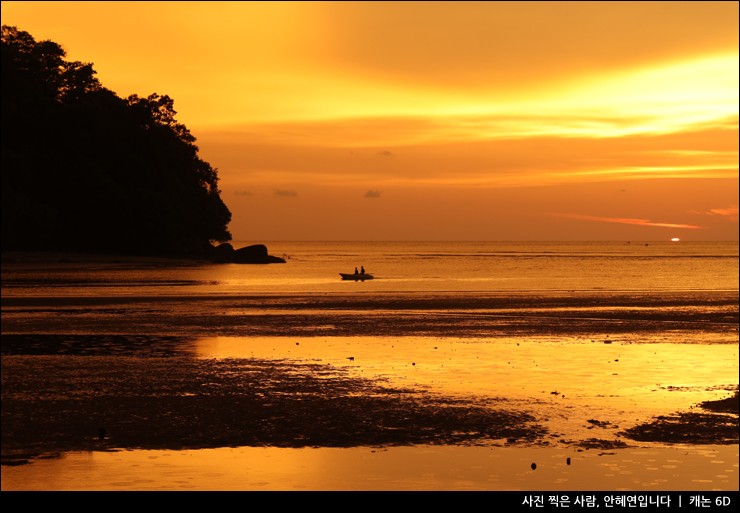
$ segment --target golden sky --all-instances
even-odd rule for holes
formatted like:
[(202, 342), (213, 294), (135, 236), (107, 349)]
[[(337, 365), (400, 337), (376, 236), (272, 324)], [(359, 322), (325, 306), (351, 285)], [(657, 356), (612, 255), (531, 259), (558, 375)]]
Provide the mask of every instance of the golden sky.
[(223, 199), (234, 214), (230, 229), (236, 241), (307, 240), (603, 240), (738, 240), (738, 2), (30, 2), (2, 1), (2, 23), (63, 45), (69, 59), (93, 63), (101, 83), (121, 96), (166, 94), (174, 99), (179, 121), (192, 130), (202, 157), (218, 169)]

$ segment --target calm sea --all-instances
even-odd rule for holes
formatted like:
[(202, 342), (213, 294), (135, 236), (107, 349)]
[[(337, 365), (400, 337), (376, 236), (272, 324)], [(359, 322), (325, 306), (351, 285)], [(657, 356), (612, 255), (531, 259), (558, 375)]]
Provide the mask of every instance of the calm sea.
[[(178, 295), (277, 293), (357, 293), (432, 292), (641, 291), (738, 291), (738, 242), (311, 242), (259, 241), (266, 244), (270, 254), (286, 258), (286, 264), (252, 265), (202, 263), (175, 267), (132, 265), (125, 261), (83, 266), (64, 263), (53, 264), (44, 269), (19, 265), (2, 266), (2, 294), (11, 296)], [(339, 275), (361, 266), (374, 275), (374, 280), (362, 282), (342, 281)], [(254, 242), (234, 242), (237, 248)]]
[[(711, 400), (727, 398), (737, 387), (738, 242), (304, 242), (258, 241), (287, 263), (263, 265), (192, 263), (174, 266), (123, 259), (101, 262), (61, 261), (42, 266), (32, 262), (2, 262), (3, 405), (9, 397), (54, 411), (61, 390), (73, 397), (92, 397), (79, 369), (92, 370), (95, 397), (109, 396), (112, 401), (129, 401), (131, 369), (153, 380), (142, 403), (162, 405), (169, 417), (190, 419), (193, 410), (179, 410), (185, 386), (189, 397), (231, 397), (231, 389), (215, 392), (199, 373), (178, 374), (182, 365), (206, 365), (210, 373), (229, 365), (253, 365), (252, 361), (280, 363), (265, 385), (281, 393), (286, 382), (293, 386), (295, 375), (280, 378), (279, 367), (290, 361), (312, 376), (317, 363), (338, 372), (457, 398), (482, 397), (508, 409), (532, 412), (554, 435), (551, 447), (504, 452), (507, 447), (418, 447), (375, 451), (363, 446), (349, 450), (230, 447), (208, 451), (158, 451), (84, 452), (3, 469), (3, 489), (99, 489), (122, 490), (155, 489), (319, 490), (364, 489), (566, 489), (737, 489), (737, 446), (680, 445), (682, 450), (658, 453), (653, 446), (627, 453), (625, 449), (584, 451), (568, 445), (586, 441), (619, 441), (619, 430)], [(376, 278), (365, 282), (342, 281), (339, 274), (362, 266)], [(344, 395), (343, 385), (327, 394), (322, 383), (318, 397)], [(164, 379), (153, 370), (165, 368)], [(255, 242), (234, 242), (238, 248)]]

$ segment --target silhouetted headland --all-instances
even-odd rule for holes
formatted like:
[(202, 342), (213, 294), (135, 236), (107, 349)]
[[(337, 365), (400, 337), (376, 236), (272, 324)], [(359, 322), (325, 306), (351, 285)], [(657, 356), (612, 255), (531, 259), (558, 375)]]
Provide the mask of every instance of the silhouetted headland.
[(2, 252), (43, 252), (209, 259), (220, 262), (257, 263), (285, 262), (269, 255), (263, 244), (236, 249), (226, 244), (232, 237), (227, 228), (232, 214), (221, 198), (217, 170), (199, 157), (195, 138), (186, 127), (175, 119), (174, 101), (165, 95), (119, 97), (99, 82), (92, 64), (65, 60), (66, 52), (53, 41), (36, 41), (30, 34), (13, 27), (2, 25), (2, 130), (1, 135), (2, 169)]

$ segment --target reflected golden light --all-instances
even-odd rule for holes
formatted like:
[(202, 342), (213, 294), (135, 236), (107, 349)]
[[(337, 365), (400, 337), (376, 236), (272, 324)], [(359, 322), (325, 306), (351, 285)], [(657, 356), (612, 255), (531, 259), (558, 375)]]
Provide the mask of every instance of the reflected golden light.
[[(9, 466), (2, 471), (2, 489), (9, 491), (150, 491), (343, 491), (396, 491), (565, 490), (705, 490), (734, 490), (737, 484), (737, 468), (730, 468), (724, 463), (738, 460), (737, 445), (702, 447), (698, 446), (614, 449), (606, 452), (576, 450), (566, 447), (490, 447), (460, 446), (321, 448), (246, 447), (176, 451), (140, 450), (65, 454), (60, 458), (43, 459), (31, 465)], [(655, 468), (670, 468), (669, 479)], [(537, 472), (530, 472), (530, 463), (539, 462)]]
[[(195, 358), (204, 359), (254, 358), (326, 365), (368, 379), (389, 379), (393, 385), (429, 387), (437, 392), (452, 395), (500, 395), (510, 398), (534, 396), (555, 386), (568, 388), (562, 392), (572, 398), (568, 408), (603, 409), (606, 416), (628, 409), (646, 414), (661, 410), (668, 412), (699, 400), (706, 391), (702, 389), (680, 398), (666, 390), (661, 394), (651, 388), (656, 379), (671, 380), (680, 375), (682, 384), (705, 383), (736, 377), (737, 367), (735, 359), (725, 360), (734, 350), (732, 344), (639, 344), (625, 343), (605, 348), (602, 343), (586, 342), (579, 338), (559, 337), (557, 343), (546, 337), (523, 340), (518, 338), (472, 339), (417, 337), (387, 337), (354, 336), (350, 337), (204, 337), (197, 340), (193, 348)], [(663, 377), (659, 371), (647, 377), (643, 371), (651, 362), (657, 349), (665, 363)], [(620, 365), (619, 378), (612, 378), (614, 358), (619, 358), (632, 363)], [(620, 396), (610, 396), (611, 379), (619, 382)], [(698, 369), (691, 363), (699, 358), (706, 363)], [(530, 368), (533, 361), (540, 363), (537, 369)]]
[(670, 240), (674, 242), (679, 242), (680, 240), (680, 238), (676, 237), (675, 237)]

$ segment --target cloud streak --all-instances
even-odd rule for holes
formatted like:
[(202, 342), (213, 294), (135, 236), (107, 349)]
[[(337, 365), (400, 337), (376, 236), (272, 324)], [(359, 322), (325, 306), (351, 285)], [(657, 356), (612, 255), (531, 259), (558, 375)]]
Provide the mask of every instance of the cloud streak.
[(738, 206), (731, 206), (723, 208), (712, 208), (707, 211), (703, 212), (695, 212), (702, 215), (715, 216), (725, 218), (730, 221), (738, 222), (738, 217), (739, 211)]
[(298, 196), (297, 192), (296, 192), (292, 190), (274, 190), (274, 195), (278, 197), (293, 198)]
[(668, 223), (656, 222), (648, 219), (634, 218), (606, 217), (566, 213), (554, 213), (550, 215), (566, 218), (578, 220), (606, 223), (611, 223), (650, 227), (660, 227), (680, 229), (689, 229), (694, 230), (703, 228), (702, 226), (676, 223)]

